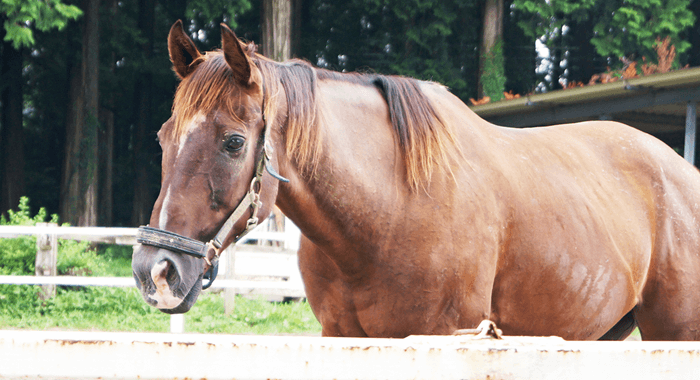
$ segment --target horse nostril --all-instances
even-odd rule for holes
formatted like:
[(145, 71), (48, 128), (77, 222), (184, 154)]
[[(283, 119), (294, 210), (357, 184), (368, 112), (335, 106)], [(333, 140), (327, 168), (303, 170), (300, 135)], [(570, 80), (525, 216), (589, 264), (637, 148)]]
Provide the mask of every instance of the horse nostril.
[(170, 284), (172, 288), (173, 287), (179, 283), (179, 276), (176, 269), (174, 265), (170, 265), (170, 267), (168, 270), (166, 278), (167, 278), (168, 284)]
[(177, 289), (179, 282), (179, 276), (175, 267), (169, 260), (163, 260), (153, 265), (151, 272), (151, 276), (155, 285), (157, 289), (165, 289), (166, 287), (172, 290)]

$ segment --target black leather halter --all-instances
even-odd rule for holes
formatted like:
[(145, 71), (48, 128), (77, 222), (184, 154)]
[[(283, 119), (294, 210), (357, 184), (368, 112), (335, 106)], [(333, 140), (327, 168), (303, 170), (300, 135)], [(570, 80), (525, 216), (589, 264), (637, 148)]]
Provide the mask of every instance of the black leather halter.
[(172, 232), (148, 226), (140, 226), (137, 231), (136, 239), (138, 243), (165, 249), (203, 259), (208, 266), (203, 277), (207, 282), (202, 284), (203, 289), (209, 288), (218, 274), (218, 261), (223, 243), (235, 224), (248, 210), (252, 213), (247, 221), (245, 229), (235, 237), (233, 244), (237, 242), (258, 225), (259, 221), (257, 216), (258, 210), (262, 205), (259, 194), (262, 186), (262, 176), (265, 169), (273, 177), (282, 182), (290, 181), (278, 174), (270, 164), (270, 154), (272, 149), (269, 143), (269, 133), (265, 113), (265, 95), (263, 87), (263, 98), (262, 111), (263, 129), (258, 144), (259, 155), (256, 160), (255, 172), (251, 182), (249, 190), (231, 214), (213, 239), (206, 243)]

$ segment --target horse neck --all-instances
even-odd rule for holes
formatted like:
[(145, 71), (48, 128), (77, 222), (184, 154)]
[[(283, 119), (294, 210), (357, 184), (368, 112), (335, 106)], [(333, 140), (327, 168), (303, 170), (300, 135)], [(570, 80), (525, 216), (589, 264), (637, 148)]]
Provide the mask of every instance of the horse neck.
[[(280, 165), (288, 172), (292, 172), (292, 182), (280, 186), (277, 204), (299, 227), (306, 236), (334, 260), (341, 270), (351, 273), (374, 258), (366, 256), (385, 253), (387, 242), (411, 237), (406, 227), (417, 228), (431, 224), (435, 209), (450, 210), (458, 187), (475, 188), (479, 186), (467, 182), (484, 180), (473, 177), (476, 170), (469, 162), (494, 162), (492, 155), (494, 137), (500, 134), (495, 127), (482, 120), (458, 99), (439, 86), (424, 86), (425, 93), (435, 104), (439, 104), (447, 123), (457, 126), (456, 139), (463, 144), (464, 161), (456, 165), (454, 172), (436, 170), (424, 188), (411, 189), (407, 182), (406, 171), (388, 115), (388, 104), (375, 87), (330, 80), (319, 82), (316, 98), (323, 112), (317, 125), (321, 130), (321, 158), (313, 173), (301, 174), (301, 170), (288, 159), (283, 158)], [(478, 169), (482, 176), (491, 171)]]
[(352, 263), (357, 261), (353, 255), (376, 250), (381, 226), (376, 222), (391, 210), (395, 211), (408, 192), (403, 181), (402, 168), (397, 163), (400, 155), (394, 147), (394, 138), (387, 117), (387, 106), (380, 94), (374, 88), (343, 82), (320, 82), (316, 96), (323, 111), (321, 121), (316, 124), (321, 130), (321, 157), (313, 171), (302, 174), (302, 170), (287, 159), (282, 159), (280, 164), (286, 172), (291, 172), (292, 182), (280, 186), (277, 203), (281, 210), (297, 224), (305, 236), (326, 252), (342, 252), (342, 257), (335, 258), (337, 264), (352, 272)]

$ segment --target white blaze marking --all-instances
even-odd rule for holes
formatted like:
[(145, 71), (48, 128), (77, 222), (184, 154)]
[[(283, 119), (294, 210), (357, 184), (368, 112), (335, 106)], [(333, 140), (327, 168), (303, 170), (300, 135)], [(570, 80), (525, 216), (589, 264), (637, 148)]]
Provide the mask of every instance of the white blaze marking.
[[(177, 155), (178, 157), (182, 150), (187, 140), (187, 136), (193, 131), (197, 129), (205, 120), (205, 115), (199, 111), (186, 126), (186, 132), (182, 134), (180, 138)], [(159, 218), (159, 228), (164, 229), (166, 226), (168, 219), (168, 209), (170, 201), (170, 185), (168, 187), (165, 198), (161, 207)]]
[(166, 195), (161, 207), (159, 218), (159, 228), (164, 229), (168, 220), (168, 213), (167, 209), (169, 205), (170, 201), (170, 187), (169, 185), (166, 191)]
[(205, 115), (201, 112), (198, 112), (186, 126), (186, 132), (182, 134), (180, 138), (177, 156), (179, 155), (183, 148), (187, 140), (187, 136), (193, 131), (197, 129), (206, 119)]

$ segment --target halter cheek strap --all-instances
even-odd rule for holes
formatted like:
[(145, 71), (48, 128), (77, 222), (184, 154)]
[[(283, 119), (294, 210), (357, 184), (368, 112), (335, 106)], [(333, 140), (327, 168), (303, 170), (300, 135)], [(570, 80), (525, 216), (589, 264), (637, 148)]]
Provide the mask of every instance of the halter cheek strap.
[(236, 223), (246, 212), (250, 211), (251, 215), (247, 221), (245, 229), (234, 238), (234, 245), (259, 224), (258, 211), (262, 205), (260, 198), (263, 172), (267, 170), (270, 175), (281, 182), (289, 182), (289, 180), (283, 177), (276, 172), (270, 163), (270, 154), (273, 150), (269, 144), (269, 136), (270, 130), (267, 126), (264, 108), (265, 100), (263, 98), (263, 108), (262, 112), (263, 128), (259, 144), (260, 154), (256, 162), (255, 172), (250, 185), (250, 189), (236, 207), (213, 239), (206, 243), (172, 232), (147, 226), (140, 226), (137, 231), (136, 239), (138, 243), (157, 247), (203, 259), (206, 263), (204, 278), (207, 282), (202, 284), (203, 289), (209, 288), (218, 274), (218, 259), (221, 253), (221, 248), (226, 238), (230, 233)]

